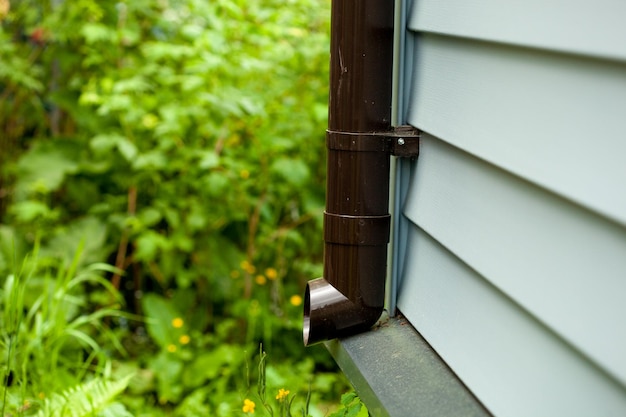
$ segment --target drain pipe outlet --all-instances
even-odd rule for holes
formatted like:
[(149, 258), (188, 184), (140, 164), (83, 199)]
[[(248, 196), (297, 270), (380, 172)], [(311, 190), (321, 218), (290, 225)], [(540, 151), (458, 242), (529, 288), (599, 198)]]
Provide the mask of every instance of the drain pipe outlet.
[(391, 126), (393, 26), (393, 2), (386, 0), (332, 0), (329, 120), (327, 135), (327, 193), (324, 217), (324, 276), (308, 283), (305, 291), (303, 336), (305, 345), (357, 333), (369, 329), (379, 318), (383, 309), (387, 251), (390, 232), (389, 197), (389, 179), (390, 155), (416, 156), (418, 147), (417, 137), (412, 129), (395, 131)]

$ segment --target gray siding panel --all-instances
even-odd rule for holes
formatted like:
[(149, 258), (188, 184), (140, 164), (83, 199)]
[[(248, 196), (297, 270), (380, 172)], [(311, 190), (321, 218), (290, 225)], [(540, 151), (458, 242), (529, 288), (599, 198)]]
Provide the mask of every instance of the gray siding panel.
[(506, 296), (417, 227), (412, 227), (407, 266), (415, 276), (404, 282), (399, 302), (403, 311), (429, 343), (471, 390), (495, 416), (526, 417), (626, 416), (626, 397), (622, 388), (587, 361), (580, 357), (577, 352), (517, 306)]
[(537, 51), (431, 35), (420, 35), (416, 54), (412, 95), (408, 118), (410, 123), (466, 151), (612, 218), (626, 225), (626, 165), (624, 158), (626, 151), (626, 65), (561, 55), (552, 55)]
[(597, 0), (593, 1), (573, 0), (505, 0), (420, 0), (415, 2), (411, 15), (410, 28), (419, 32), (442, 33), (450, 35), (530, 47), (554, 50), (622, 60), (626, 59), (626, 26), (623, 21), (626, 14), (626, 2), (619, 0)]

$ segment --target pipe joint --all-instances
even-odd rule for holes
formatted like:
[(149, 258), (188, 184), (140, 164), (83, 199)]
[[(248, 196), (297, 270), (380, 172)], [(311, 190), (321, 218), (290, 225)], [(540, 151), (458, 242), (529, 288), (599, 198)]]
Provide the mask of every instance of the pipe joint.
[(324, 212), (324, 240), (329, 243), (348, 245), (369, 246), (385, 245), (389, 242), (390, 232), (390, 214), (375, 216), (357, 216), (336, 214)]

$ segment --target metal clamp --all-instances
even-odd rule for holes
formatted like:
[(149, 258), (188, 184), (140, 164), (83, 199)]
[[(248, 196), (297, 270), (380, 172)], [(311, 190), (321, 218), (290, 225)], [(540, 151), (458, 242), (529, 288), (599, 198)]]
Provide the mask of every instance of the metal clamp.
[(390, 141), (390, 154), (397, 157), (417, 158), (419, 154), (419, 146), (420, 134), (419, 130), (412, 126), (408, 125), (404, 125), (393, 128), (395, 130), (390, 134), (385, 135)]
[(396, 127), (393, 131), (387, 132), (363, 132), (355, 133), (349, 132), (327, 131), (327, 145), (328, 149), (344, 151), (359, 152), (384, 152), (397, 157), (417, 158), (419, 154), (419, 144), (420, 134), (418, 130), (412, 126), (406, 125)]

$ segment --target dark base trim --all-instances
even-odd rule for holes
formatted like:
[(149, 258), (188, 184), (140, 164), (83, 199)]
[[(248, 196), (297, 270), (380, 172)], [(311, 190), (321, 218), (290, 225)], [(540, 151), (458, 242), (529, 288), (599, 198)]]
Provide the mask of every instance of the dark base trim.
[(372, 417), (414, 417), (418, 416), (441, 417), (486, 417), (491, 415), (472, 394), (405, 318), (392, 318), (380, 321), (378, 325), (368, 332), (337, 340), (326, 342), (326, 346), (355, 388), (360, 397), (367, 407)]

